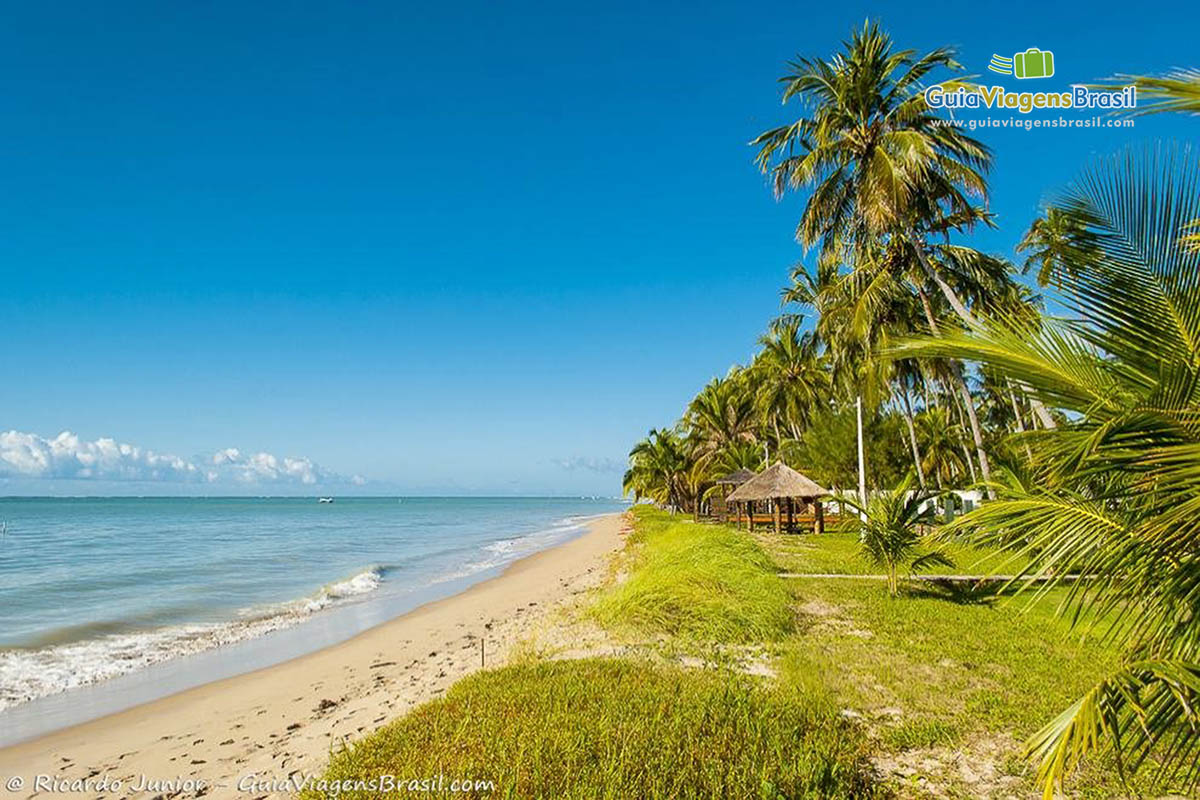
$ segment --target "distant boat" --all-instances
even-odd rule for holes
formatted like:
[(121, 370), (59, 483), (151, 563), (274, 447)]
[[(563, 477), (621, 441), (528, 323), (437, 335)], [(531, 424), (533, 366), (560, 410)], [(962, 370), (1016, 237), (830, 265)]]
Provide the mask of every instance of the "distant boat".
[(331, 497), (318, 497), (318, 503), (323, 504), (330, 504), (334, 502), (334, 499)]

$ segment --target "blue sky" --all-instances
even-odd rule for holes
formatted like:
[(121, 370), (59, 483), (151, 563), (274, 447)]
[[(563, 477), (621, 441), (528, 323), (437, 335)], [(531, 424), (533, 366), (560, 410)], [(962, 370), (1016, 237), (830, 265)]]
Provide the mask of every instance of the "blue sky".
[[(215, 3), (192, 6), (162, 3), (13, 5), (0, 36), (4, 134), (0, 207), (1, 429), (49, 440), (67, 429), (85, 443), (107, 437), (202, 465), (223, 448), (306, 460), (337, 479), (363, 475), (374, 487), (403, 492), (616, 494), (627, 447), (650, 426), (671, 423), (698, 386), (748, 356), (776, 305), (787, 270), (803, 254), (791, 238), (801, 199), (776, 203), (752, 164), (748, 139), (786, 118), (775, 80), (795, 54), (826, 55), (879, 4), (574, 4)], [(1149, 15), (1112, 3), (973, 6), (911, 2), (880, 17), (903, 47), (957, 46), (969, 72), (984, 73), (989, 57), (1035, 46), (1053, 50), (1061, 83), (1195, 65), (1195, 5), (1158, 3)], [(1195, 119), (1143, 118), (1134, 130), (983, 131), (978, 135), (996, 150), (992, 205), (1002, 229), (975, 236), (976, 246), (1007, 255), (1042, 200), (1096, 155), (1156, 137), (1196, 140)], [(0, 492), (191, 492), (195, 484), (81, 479), (69, 470), (10, 471)]]

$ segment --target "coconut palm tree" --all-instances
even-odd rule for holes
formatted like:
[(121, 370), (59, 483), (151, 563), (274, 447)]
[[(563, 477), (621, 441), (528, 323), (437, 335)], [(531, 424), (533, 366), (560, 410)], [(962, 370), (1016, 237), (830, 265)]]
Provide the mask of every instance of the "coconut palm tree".
[(683, 440), (677, 432), (667, 429), (652, 429), (646, 438), (638, 442), (630, 452), (630, 466), (623, 477), (623, 494), (633, 494), (635, 500), (643, 498), (650, 499), (673, 510), (681, 507), (686, 493), (689, 465)]
[(1095, 242), (1090, 240), (1086, 226), (1081, 225), (1076, 217), (1057, 208), (1049, 208), (1043, 216), (1036, 218), (1016, 248), (1018, 253), (1027, 253), (1022, 273), (1036, 272), (1036, 279), (1039, 286), (1058, 283), (1063, 273), (1076, 269), (1074, 265), (1099, 257), (1099, 250)]
[(924, 82), (935, 70), (961, 70), (951, 48), (938, 48), (918, 57), (914, 50), (896, 50), (890, 36), (869, 20), (843, 44), (845, 50), (829, 59), (798, 58), (784, 77), (783, 103), (798, 99), (810, 112), (791, 123), (765, 131), (750, 143), (759, 148), (755, 163), (772, 178), (776, 196), (805, 187), (812, 187), (795, 235), (806, 248), (820, 244), (824, 253), (836, 251), (848, 241), (900, 239), (911, 249), (926, 276), (965, 321), (972, 319), (968, 308), (928, 254), (927, 234), (939, 229), (962, 229), (987, 218), (968, 198), (986, 196), (985, 173), (992, 159), (987, 147), (958, 128), (947, 125), (928, 108), (923, 96)]
[(762, 470), (767, 465), (764, 459), (764, 455), (761, 447), (753, 442), (745, 441), (741, 441), (732, 443), (715, 454), (711, 461), (713, 475), (718, 477), (726, 475), (741, 469), (748, 469), (755, 472)]
[(904, 359), (895, 361), (894, 378), (894, 393), (901, 399), (901, 410), (908, 436), (908, 442), (920, 488), (923, 492), (928, 489), (926, 474), (922, 460), (921, 449), (916, 432), (912, 395), (923, 379), (923, 374), (918, 361), (914, 359)]
[(773, 432), (777, 443), (787, 437), (798, 439), (808, 423), (812, 412), (828, 396), (829, 376), (819, 350), (819, 343), (814, 333), (800, 331), (801, 319), (790, 317), (779, 319), (759, 341), (762, 349), (750, 367), (756, 409)]
[[(921, 489), (926, 488), (925, 467), (915, 429), (910, 393), (933, 376), (971, 397), (959, 363), (951, 362), (919, 364), (914, 360), (879, 359), (876, 354), (888, 348), (890, 342), (926, 329), (921, 317), (928, 320), (934, 305), (930, 299), (913, 292), (912, 284), (900, 279), (895, 264), (896, 247), (866, 253), (861, 247), (854, 255), (858, 260), (854, 269), (841, 271), (827, 259), (820, 262), (815, 275), (798, 266), (792, 274), (792, 283), (783, 293), (783, 299), (818, 311), (817, 335), (828, 344), (828, 357), (841, 384), (848, 388), (858, 407), (865, 399), (869, 408), (897, 399), (908, 430), (909, 446)], [(865, 503), (865, 477), (860, 474), (860, 500)], [(978, 425), (972, 405), (968, 411)], [(984, 443), (980, 432), (979, 447)]]
[[(1136, 86), (1139, 100), (1149, 99), (1154, 102), (1140, 103), (1137, 108), (1125, 112), (1133, 116), (1161, 113), (1178, 112), (1194, 115), (1200, 114), (1200, 68), (1174, 70), (1162, 76), (1118, 75), (1111, 80), (1117, 85), (1092, 87), (1119, 91), (1131, 83)], [(1200, 250), (1200, 218), (1189, 222), (1185, 227), (1186, 232), (1181, 237), (1181, 243), (1185, 248), (1195, 251)]]
[(708, 458), (738, 442), (755, 442), (759, 440), (757, 423), (749, 380), (744, 369), (735, 367), (726, 378), (715, 378), (706, 385), (690, 403), (685, 416), (685, 422), (694, 437), (697, 457)]
[[(795, 234), (806, 249), (820, 244), (822, 259), (843, 259), (845, 250), (885, 250), (892, 264), (906, 272), (922, 299), (930, 327), (937, 330), (925, 286), (934, 286), (965, 326), (976, 324), (966, 296), (985, 294), (992, 282), (1006, 280), (1004, 264), (971, 249), (949, 243), (949, 234), (991, 221), (989, 215), (971, 202), (972, 197), (987, 199), (984, 174), (992, 161), (988, 149), (961, 129), (947, 125), (929, 109), (922, 94), (925, 79), (937, 70), (961, 70), (950, 48), (939, 48), (919, 57), (913, 50), (896, 50), (890, 37), (868, 21), (832, 59), (798, 58), (784, 77), (783, 103), (799, 99), (808, 113), (794, 122), (763, 132), (751, 144), (759, 148), (755, 162), (771, 176), (776, 196), (806, 187), (812, 188)], [(966, 405), (974, 444), (985, 480), (991, 475), (983, 435), (964, 382), (958, 388)], [(946, 240), (932, 245), (932, 236)]]
[[(878, 341), (888, 332), (885, 316), (894, 298), (894, 283), (882, 270), (863, 267), (843, 273), (835, 268), (818, 269), (817, 275), (810, 275), (800, 266), (793, 272), (793, 285), (784, 291), (784, 301), (804, 304), (818, 311), (817, 335), (826, 345), (825, 355), (830, 367), (831, 385), (854, 400), (856, 414), (859, 500), (866, 504), (866, 476), (863, 427), (864, 395), (869, 406), (873, 408), (880, 402), (890, 366), (888, 361), (875, 358)], [(855, 256), (864, 261), (871, 259), (871, 254), (861, 251)]]
[(895, 598), (899, 592), (899, 569), (905, 566), (913, 573), (930, 566), (952, 566), (952, 562), (937, 549), (928, 549), (930, 540), (929, 531), (935, 520), (936, 508), (932, 501), (936, 495), (911, 489), (911, 481), (905, 481), (896, 488), (874, 495), (866, 505), (851, 497), (838, 498), (859, 513), (859, 539), (861, 552), (872, 563), (885, 570), (889, 594)]
[(939, 489), (961, 486), (963, 477), (968, 471), (967, 462), (964, 458), (964, 442), (960, 428), (951, 418), (946, 408), (939, 406), (933, 406), (918, 413), (914, 421), (917, 439), (920, 444), (923, 455), (922, 466), (925, 474), (932, 477)]
[[(1030, 740), (1047, 799), (1078, 759), (1105, 745), (1115, 749), (1124, 765), (1135, 765), (1153, 753), (1161, 759), (1165, 775), (1181, 773), (1193, 787), (1200, 778), (1200, 542), (1200, 255), (1181, 245), (1180, 232), (1200, 214), (1200, 162), (1186, 150), (1160, 149), (1125, 152), (1092, 166), (1053, 204), (1097, 242), (1098, 257), (1071, 263), (1062, 275), (1062, 293), (1075, 316), (1031, 328), (1026, 321), (999, 313), (973, 329), (905, 345), (900, 354), (974, 359), (1068, 413), (1063, 424), (1027, 440), (1033, 451), (1029, 480), (1000, 488), (1000, 497), (957, 520), (955, 527), (981, 542), (1004, 545), (1029, 557), (1028, 574), (1060, 576), (1070, 571), (1095, 577), (1069, 585), (1071, 620), (1094, 619), (1125, 649), (1125, 661)], [(1057, 578), (1035, 589), (1025, 582), (1018, 588), (1043, 592), (1058, 584)]]
[[(1129, 112), (1134, 115), (1174, 112), (1200, 114), (1200, 69), (1193, 68), (1175, 70), (1163, 76), (1148, 76), (1118, 75), (1111, 80), (1117, 85), (1096, 87), (1114, 90), (1119, 90), (1130, 84), (1136, 85), (1139, 102), (1137, 109)], [(1145, 98), (1153, 102), (1142, 103)]]

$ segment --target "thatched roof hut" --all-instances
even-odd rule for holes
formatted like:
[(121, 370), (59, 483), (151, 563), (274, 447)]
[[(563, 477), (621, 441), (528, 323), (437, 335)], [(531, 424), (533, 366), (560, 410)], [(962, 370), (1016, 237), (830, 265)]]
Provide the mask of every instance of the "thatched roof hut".
[(753, 501), (773, 499), (798, 498), (808, 501), (827, 496), (829, 492), (806, 476), (781, 462), (778, 462), (739, 486), (727, 499), (731, 501)]
[(728, 485), (739, 486), (754, 478), (757, 474), (748, 468), (742, 468), (732, 472), (725, 476), (714, 481), (718, 485)]
[(760, 501), (771, 501), (776, 531), (780, 528), (780, 507), (786, 508), (789, 529), (793, 518), (795, 501), (799, 500), (804, 504), (812, 503), (814, 507), (814, 530), (819, 533), (823, 530), (823, 514), (820, 499), (831, 493), (803, 474), (780, 462), (776, 463), (736, 488), (725, 500), (730, 503), (748, 503), (747, 520), (748, 526), (753, 526), (753, 503)]

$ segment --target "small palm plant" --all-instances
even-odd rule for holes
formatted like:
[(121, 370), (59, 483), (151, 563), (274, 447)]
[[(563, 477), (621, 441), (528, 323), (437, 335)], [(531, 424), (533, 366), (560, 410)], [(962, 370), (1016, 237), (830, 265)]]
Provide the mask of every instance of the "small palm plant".
[(895, 489), (873, 495), (865, 505), (860, 505), (854, 497), (840, 497), (839, 501), (859, 512), (860, 524), (860, 547), (864, 556), (875, 565), (886, 570), (889, 595), (896, 597), (899, 591), (899, 570), (906, 566), (911, 574), (931, 566), (952, 566), (952, 562), (940, 551), (928, 549), (930, 531), (935, 521), (936, 512), (935, 495), (924, 491), (911, 489), (911, 477)]

